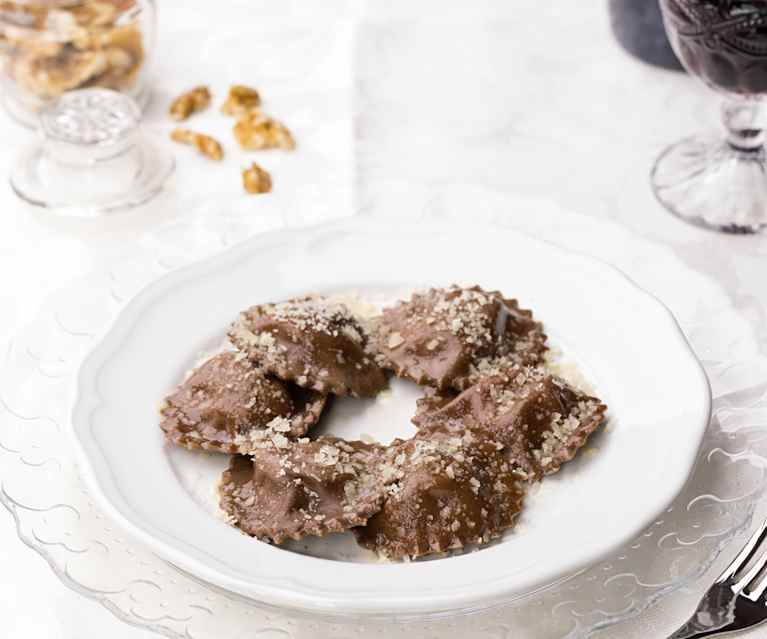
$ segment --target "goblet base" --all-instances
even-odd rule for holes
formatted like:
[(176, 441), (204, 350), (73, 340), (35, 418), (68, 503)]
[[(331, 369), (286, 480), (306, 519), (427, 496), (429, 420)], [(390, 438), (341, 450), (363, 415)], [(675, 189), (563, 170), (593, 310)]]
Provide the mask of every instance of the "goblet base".
[(757, 233), (767, 228), (767, 158), (764, 147), (745, 150), (736, 148), (724, 139), (706, 136), (694, 136), (680, 141), (668, 148), (660, 155), (651, 172), (651, 184), (657, 198), (671, 213), (688, 222), (716, 231), (741, 234)]

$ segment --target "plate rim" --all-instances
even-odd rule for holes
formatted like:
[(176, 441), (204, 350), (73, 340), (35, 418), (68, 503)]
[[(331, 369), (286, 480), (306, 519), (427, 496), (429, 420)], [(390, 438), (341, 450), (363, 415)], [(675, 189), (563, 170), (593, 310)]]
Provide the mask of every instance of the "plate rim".
[[(217, 573), (215, 568), (156, 536), (147, 522), (133, 520), (112, 501), (115, 492), (122, 498), (118, 483), (110, 476), (112, 499), (106, 492), (89, 449), (99, 450), (94, 441), (87, 438), (91, 415), (102, 403), (96, 384), (99, 370), (129, 336), (144, 310), (162, 293), (191, 280), (196, 275), (216, 271), (244, 260), (261, 246), (294, 241), (314, 241), (316, 235), (341, 231), (352, 232), (390, 231), (392, 226), (374, 218), (354, 218), (302, 227), (297, 238), (295, 227), (266, 232), (163, 275), (141, 289), (119, 312), (106, 328), (82, 362), (77, 374), (71, 413), (71, 426), (78, 462), (84, 478), (98, 504), (111, 516), (160, 556), (213, 585), (267, 604), (294, 611), (345, 616), (375, 617), (380, 615), (409, 614), (420, 616), (450, 614), (489, 608), (500, 602), (523, 597), (597, 563), (646, 528), (680, 493), (693, 470), (711, 416), (711, 387), (704, 370), (672, 312), (658, 297), (642, 288), (620, 269), (606, 261), (579, 251), (572, 250), (518, 229), (504, 228), (491, 224), (469, 225), (451, 220), (441, 225), (440, 232), (458, 233), (462, 230), (476, 234), (477, 228), (520, 237), (529, 242), (546, 245), (552, 250), (574, 256), (620, 278), (638, 299), (660, 311), (676, 337), (680, 348), (697, 372), (701, 393), (697, 446), (690, 448), (686, 459), (669, 478), (664, 505), (630, 527), (633, 531), (558, 572), (556, 576), (521, 592), (514, 588), (499, 589), (492, 583), (488, 591), (433, 596), (430, 592), (419, 598), (388, 597), (385, 601), (368, 594), (350, 602), (322, 591), (308, 595), (280, 585), (242, 580)], [(398, 232), (434, 231), (433, 221), (417, 220), (398, 226)], [(306, 561), (333, 564), (331, 560), (303, 556)]]

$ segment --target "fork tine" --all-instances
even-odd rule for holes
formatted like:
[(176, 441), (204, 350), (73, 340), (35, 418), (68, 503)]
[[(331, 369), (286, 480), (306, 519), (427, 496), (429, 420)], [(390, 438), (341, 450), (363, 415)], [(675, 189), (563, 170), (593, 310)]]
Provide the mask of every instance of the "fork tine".
[(767, 575), (763, 574), (767, 565), (767, 551), (758, 560), (754, 565), (738, 583), (734, 587), (753, 600), (757, 600), (762, 594), (767, 586)]
[(767, 519), (748, 541), (743, 549), (701, 599), (695, 612), (688, 622), (667, 639), (699, 639), (716, 636), (756, 626), (767, 621), (767, 552)]
[[(754, 576), (754, 578), (759, 577), (758, 582), (752, 582), (748, 587), (748, 592), (745, 593), (750, 599), (756, 602), (761, 600), (764, 604), (764, 595), (767, 588), (767, 571), (764, 570), (764, 566), (762, 566), (762, 570)], [(767, 563), (767, 557), (765, 557), (765, 563)]]
[[(723, 583), (735, 579), (744, 567), (752, 560), (767, 538), (767, 520), (765, 520), (732, 562), (717, 580), (717, 583)], [(761, 567), (755, 572), (752, 570), (747, 573), (746, 577), (738, 581), (738, 587), (741, 589), (750, 583), (758, 574), (764, 566), (764, 558), (760, 561)]]

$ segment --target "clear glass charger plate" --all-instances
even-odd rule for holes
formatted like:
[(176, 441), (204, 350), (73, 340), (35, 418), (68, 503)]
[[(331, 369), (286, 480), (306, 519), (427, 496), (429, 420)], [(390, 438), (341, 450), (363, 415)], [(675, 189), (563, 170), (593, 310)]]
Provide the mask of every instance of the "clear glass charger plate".
[(149, 282), (172, 269), (213, 254), (265, 228), (249, 211), (230, 210), (224, 218), (212, 218), (206, 210), (154, 228), (130, 255), (108, 263), (96, 273), (51, 296), (33, 321), (6, 346), (0, 368), (0, 498), (16, 519), (21, 538), (44, 557), (63, 581), (84, 595), (98, 600), (124, 620), (175, 637), (228, 639), (246, 635), (267, 639), (346, 639), (360, 635), (417, 638), (585, 637), (594, 630), (636, 615), (667, 594), (695, 580), (710, 566), (724, 546), (748, 524), (765, 487), (767, 454), (767, 364), (761, 356), (751, 328), (718, 284), (689, 269), (668, 249), (637, 238), (618, 226), (562, 211), (544, 201), (520, 199), (469, 186), (454, 186), (443, 189), (403, 189), (403, 212), (429, 219), (464, 219), (468, 210), (477, 223), (505, 225), (614, 263), (671, 307), (710, 376), (714, 397), (714, 413), (692, 478), (668, 511), (626, 547), (591, 568), (500, 607), (438, 618), (377, 621), (299, 616), (263, 606), (205, 584), (157, 558), (100, 513), (80, 481), (68, 430), (74, 379), (79, 363), (128, 299)]

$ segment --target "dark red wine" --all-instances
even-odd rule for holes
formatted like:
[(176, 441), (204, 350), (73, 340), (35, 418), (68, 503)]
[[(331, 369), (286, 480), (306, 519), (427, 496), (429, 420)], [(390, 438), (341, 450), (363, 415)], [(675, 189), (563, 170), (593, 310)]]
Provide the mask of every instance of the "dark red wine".
[(767, 0), (742, 1), (738, 0), (661, 0), (668, 31), (674, 49), (689, 72), (700, 77), (715, 89), (746, 96), (767, 93)]

